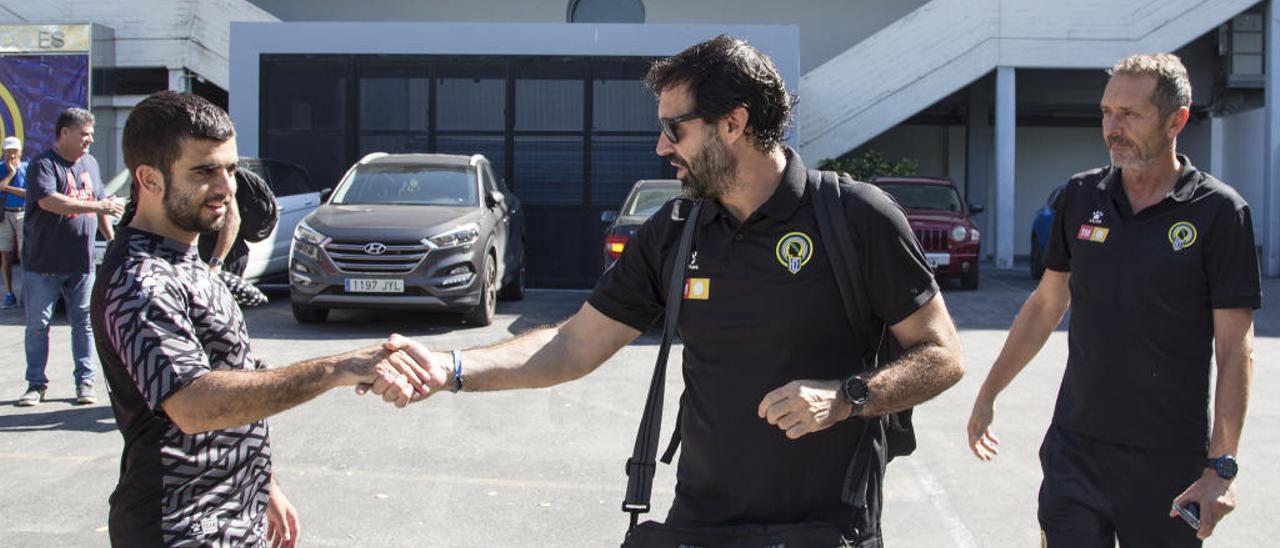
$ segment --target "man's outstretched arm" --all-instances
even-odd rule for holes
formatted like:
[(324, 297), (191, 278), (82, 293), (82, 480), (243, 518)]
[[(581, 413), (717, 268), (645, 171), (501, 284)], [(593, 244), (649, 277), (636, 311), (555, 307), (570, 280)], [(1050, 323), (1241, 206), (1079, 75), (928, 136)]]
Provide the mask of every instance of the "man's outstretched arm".
[[(605, 316), (589, 304), (584, 304), (574, 316), (560, 325), (531, 331), (491, 346), (469, 349), (462, 352), (463, 391), (491, 391), (548, 387), (580, 378), (595, 370), (616, 352), (640, 335), (639, 331)], [(389, 350), (404, 350), (426, 369), (420, 381), (433, 392), (453, 388), (455, 381), (453, 356), (448, 352), (434, 352), (417, 343), (394, 334), (385, 346)], [(412, 371), (400, 370), (407, 375), (413, 375)]]
[(389, 352), (378, 345), (337, 355), (303, 361), (284, 368), (263, 370), (221, 370), (211, 371), (192, 381), (163, 401), (161, 408), (183, 432), (189, 434), (236, 427), (274, 415), (310, 400), (322, 393), (336, 387), (372, 383), (375, 391), (401, 408), (407, 404), (414, 391), (409, 380), (398, 372), (398, 368), (413, 369), (408, 354)]

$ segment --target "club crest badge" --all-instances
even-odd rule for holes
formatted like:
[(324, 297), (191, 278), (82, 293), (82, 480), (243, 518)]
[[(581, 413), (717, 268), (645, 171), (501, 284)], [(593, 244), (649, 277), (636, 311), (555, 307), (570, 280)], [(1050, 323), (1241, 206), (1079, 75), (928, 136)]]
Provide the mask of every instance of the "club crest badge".
[(1184, 221), (1180, 221), (1173, 224), (1170, 228), (1168, 234), (1168, 239), (1174, 251), (1179, 252), (1190, 247), (1196, 242), (1198, 233), (1196, 228), (1192, 223)]
[(803, 232), (790, 232), (781, 237), (776, 246), (776, 255), (778, 262), (793, 275), (798, 273), (810, 260), (813, 254), (813, 244), (811, 238)]

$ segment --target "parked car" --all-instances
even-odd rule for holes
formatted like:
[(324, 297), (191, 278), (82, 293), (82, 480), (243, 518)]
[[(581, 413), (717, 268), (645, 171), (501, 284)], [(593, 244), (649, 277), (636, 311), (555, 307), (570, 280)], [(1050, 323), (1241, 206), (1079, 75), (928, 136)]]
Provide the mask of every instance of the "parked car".
[(666, 203), (682, 193), (681, 181), (662, 179), (660, 180), (640, 180), (635, 183), (626, 198), (620, 210), (610, 210), (602, 213), (601, 222), (609, 224), (605, 231), (604, 250), (604, 269), (608, 269), (621, 255), (628, 241), (643, 223)]
[(525, 287), (525, 217), (520, 202), (493, 173), (489, 161), (482, 155), (410, 154), (371, 153), (350, 168), (323, 205), (300, 222), (294, 232), (290, 263), (290, 288), (293, 316), (301, 323), (323, 322), (332, 308), (400, 308), (462, 312), (465, 323), (481, 326), (492, 324), (498, 297), (514, 300), (523, 298)]
[[(279, 280), (283, 282), (286, 278), (291, 236), (300, 220), (319, 206), (322, 189), (313, 183), (307, 170), (298, 164), (282, 160), (240, 157), (240, 169), (247, 169), (262, 177), (273, 191), (277, 202), (279, 218), (275, 231), (263, 241), (248, 244), (249, 251), (247, 264), (243, 276), (247, 281), (255, 283)], [(129, 199), (133, 179), (128, 169), (121, 171), (104, 185), (104, 193)], [(98, 233), (95, 245), (95, 263), (100, 263), (107, 243)]]
[(1048, 198), (1042, 206), (1036, 210), (1032, 224), (1030, 254), (1030, 273), (1032, 278), (1037, 280), (1042, 277), (1045, 269), (1044, 260), (1050, 235), (1054, 214), (1053, 206), (1066, 185), (1059, 185), (1050, 193)]
[(925, 253), (929, 263), (938, 278), (958, 278), (963, 289), (977, 289), (979, 285), (979, 266), (980, 232), (969, 216), (983, 211), (982, 205), (966, 205), (952, 182), (944, 178), (914, 177), (876, 177), (872, 182), (886, 191), (903, 207), (913, 232)]

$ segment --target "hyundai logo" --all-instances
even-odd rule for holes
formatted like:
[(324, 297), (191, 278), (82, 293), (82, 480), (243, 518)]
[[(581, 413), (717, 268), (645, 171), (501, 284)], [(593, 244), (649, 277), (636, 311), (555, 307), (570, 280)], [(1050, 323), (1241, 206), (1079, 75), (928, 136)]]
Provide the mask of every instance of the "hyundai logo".
[(387, 246), (385, 244), (378, 242), (371, 242), (373, 243), (366, 244), (363, 248), (366, 254), (373, 255), (380, 255), (384, 254), (387, 250)]

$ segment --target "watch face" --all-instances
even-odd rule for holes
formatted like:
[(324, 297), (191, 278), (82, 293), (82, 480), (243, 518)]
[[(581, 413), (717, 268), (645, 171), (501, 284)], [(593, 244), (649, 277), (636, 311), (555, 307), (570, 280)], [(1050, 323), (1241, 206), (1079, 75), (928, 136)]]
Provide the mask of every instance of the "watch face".
[(1238, 474), (1238, 466), (1235, 460), (1236, 459), (1224, 457), (1217, 460), (1216, 467), (1219, 476), (1225, 479), (1232, 479)]
[(869, 389), (865, 381), (857, 376), (854, 376), (847, 379), (844, 384), (844, 392), (847, 399), (852, 403), (861, 405), (867, 402), (869, 394)]

